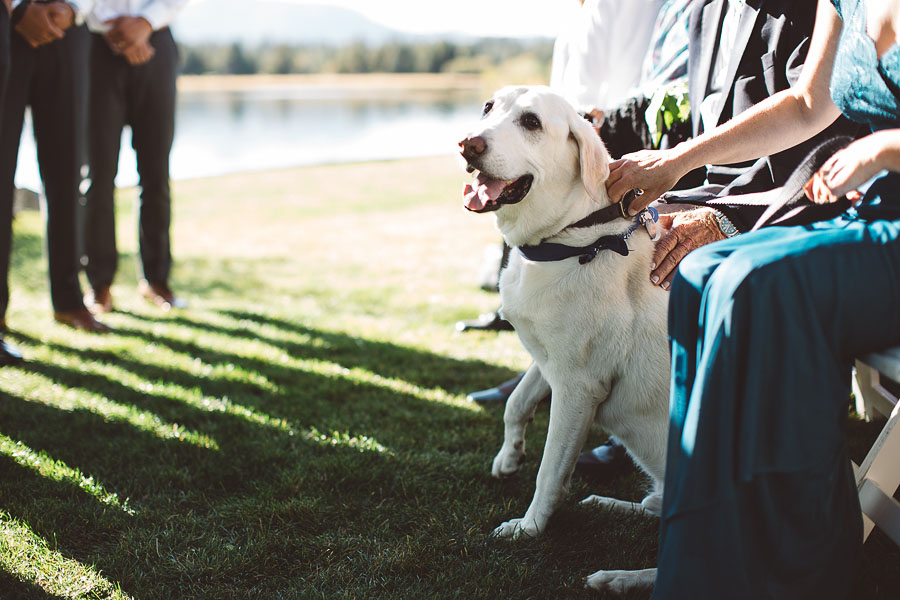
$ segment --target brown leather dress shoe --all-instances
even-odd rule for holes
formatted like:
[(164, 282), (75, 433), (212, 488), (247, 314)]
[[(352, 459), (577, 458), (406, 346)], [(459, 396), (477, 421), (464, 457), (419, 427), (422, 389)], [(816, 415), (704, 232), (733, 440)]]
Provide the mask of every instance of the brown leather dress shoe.
[(90, 290), (84, 299), (85, 305), (92, 314), (98, 315), (112, 312), (114, 310), (110, 286), (103, 286), (98, 288)]
[(54, 319), (58, 322), (76, 329), (94, 333), (105, 333), (113, 330), (110, 327), (95, 319), (89, 310), (84, 307), (71, 311), (54, 313)]
[(167, 284), (159, 284), (151, 283), (145, 280), (140, 280), (138, 288), (139, 293), (145, 298), (159, 307), (162, 311), (168, 311), (174, 308), (178, 309), (187, 308), (187, 303), (182, 298), (176, 297)]

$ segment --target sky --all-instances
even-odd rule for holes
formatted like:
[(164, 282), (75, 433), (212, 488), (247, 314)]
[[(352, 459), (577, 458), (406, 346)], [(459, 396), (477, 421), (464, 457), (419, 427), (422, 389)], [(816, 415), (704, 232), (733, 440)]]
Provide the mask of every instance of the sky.
[(578, 8), (578, 0), (444, 0), (437, 2), (425, 0), (278, 0), (285, 2), (316, 4), (328, 4), (352, 9), (377, 22), (394, 28), (417, 33), (461, 32), (479, 36), (539, 36), (554, 37), (561, 31), (563, 22)]

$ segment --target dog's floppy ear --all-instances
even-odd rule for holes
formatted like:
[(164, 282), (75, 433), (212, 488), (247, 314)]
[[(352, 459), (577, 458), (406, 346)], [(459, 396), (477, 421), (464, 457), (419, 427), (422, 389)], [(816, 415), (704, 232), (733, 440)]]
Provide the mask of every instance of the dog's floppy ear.
[(571, 136), (575, 139), (579, 149), (581, 176), (584, 187), (591, 198), (597, 201), (600, 188), (609, 176), (609, 156), (599, 136), (593, 126), (572, 110), (569, 119), (569, 125)]

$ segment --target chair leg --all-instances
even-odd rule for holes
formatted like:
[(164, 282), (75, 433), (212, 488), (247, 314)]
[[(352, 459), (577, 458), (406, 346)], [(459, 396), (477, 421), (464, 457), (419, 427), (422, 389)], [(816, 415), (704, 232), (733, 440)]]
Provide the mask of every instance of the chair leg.
[(864, 541), (876, 524), (890, 535), (897, 534), (900, 546), (900, 504), (883, 501), (882, 495), (889, 500), (900, 485), (900, 413), (900, 402), (894, 407), (881, 432), (857, 471), (857, 482), (864, 514)]

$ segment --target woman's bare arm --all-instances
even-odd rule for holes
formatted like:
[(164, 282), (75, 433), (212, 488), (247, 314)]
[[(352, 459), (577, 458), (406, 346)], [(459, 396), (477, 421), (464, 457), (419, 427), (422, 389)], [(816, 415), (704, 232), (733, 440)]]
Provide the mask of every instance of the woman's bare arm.
[(730, 164), (754, 159), (785, 150), (805, 141), (827, 127), (841, 114), (831, 100), (829, 90), (830, 78), (842, 23), (835, 9), (828, 0), (819, 0), (815, 25), (807, 58), (800, 78), (795, 86), (772, 96), (718, 127), (666, 151), (642, 151), (628, 155), (612, 163), (607, 188), (612, 202), (618, 202), (630, 189), (642, 189), (645, 193), (631, 205), (631, 212), (636, 212), (667, 191), (687, 172), (707, 164)]

